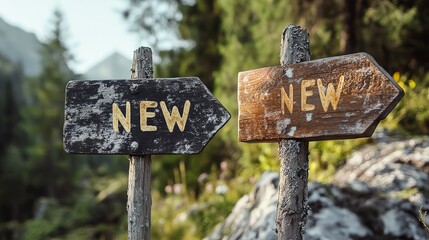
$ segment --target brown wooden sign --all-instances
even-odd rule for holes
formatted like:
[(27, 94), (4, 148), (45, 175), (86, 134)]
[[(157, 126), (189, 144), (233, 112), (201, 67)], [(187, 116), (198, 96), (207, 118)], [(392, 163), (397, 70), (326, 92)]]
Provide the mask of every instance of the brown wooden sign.
[(67, 152), (74, 153), (117, 154), (130, 154), (134, 155), (151, 154), (194, 154), (200, 152), (217, 131), (229, 120), (230, 116), (228, 112), (209, 91), (197, 77), (187, 77), (185, 78), (171, 78), (124, 80), (104, 80), (100, 81), (92, 80), (79, 80), (71, 81), (67, 84), (66, 93), (64, 133), (64, 147)]
[(371, 136), (380, 120), (385, 118), (404, 95), (403, 91), (383, 68), (379, 66), (371, 56), (365, 53), (347, 55), (327, 58), (284, 66), (269, 67), (238, 73), (239, 141), (273, 141), (281, 139), (297, 139), (320, 140), (354, 138)]

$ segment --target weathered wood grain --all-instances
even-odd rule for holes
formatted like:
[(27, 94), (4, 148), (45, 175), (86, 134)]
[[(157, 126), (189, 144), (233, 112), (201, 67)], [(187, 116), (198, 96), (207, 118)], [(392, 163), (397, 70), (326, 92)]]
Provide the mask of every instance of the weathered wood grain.
[[(195, 154), (201, 151), (218, 130), (229, 120), (230, 115), (198, 78), (194, 77), (124, 80), (104, 80), (100, 81), (90, 80), (85, 81), (81, 80), (70, 81), (67, 85), (66, 92), (64, 133), (64, 147), (66, 151), (71, 153), (124, 154), (138, 155), (149, 154)], [(129, 132), (123, 127), (127, 125), (125, 120), (118, 120), (116, 130), (114, 126), (113, 112), (114, 102), (123, 114), (123, 118), (127, 117), (127, 102), (129, 102)], [(185, 121), (183, 122), (185, 110), (189, 109)], [(120, 119), (117, 114), (115, 119)], [(176, 118), (173, 117), (176, 110)]]
[[(292, 239), (297, 240), (303, 240), (307, 221), (308, 203), (308, 176), (309, 156), (308, 141), (305, 139), (297, 139), (287, 140), (283, 139), (279, 141), (279, 148), (278, 152), (280, 163), (280, 168), (278, 192), (278, 202), (276, 214), (276, 221), (277, 239), (282, 240)], [(307, 61), (310, 60), (310, 42), (309, 35), (306, 30), (294, 25), (289, 25), (284, 30), (282, 34), (280, 61), (281, 66)]]
[(128, 240), (150, 240), (151, 228), (151, 208), (152, 204), (151, 187), (151, 155), (145, 155), (135, 156), (129, 156), (130, 163), (127, 195), (128, 195), (127, 203), (128, 219)]
[[(127, 201), (128, 223), (128, 240), (150, 240), (151, 234), (151, 208), (152, 204), (151, 187), (151, 155), (145, 154), (147, 155), (130, 155), (129, 158), (130, 165), (129, 166), (128, 187), (127, 192), (128, 197)], [(152, 50), (147, 47), (140, 47), (134, 51), (133, 57), (133, 61), (131, 69), (131, 79), (146, 78), (153, 78), (153, 71)]]
[(384, 69), (379, 66), (371, 56), (365, 53), (347, 55), (327, 58), (284, 66), (270, 67), (242, 72), (239, 73), (238, 82), (239, 126), (239, 141), (273, 141), (281, 139), (296, 139), (319, 140), (353, 138), (370, 136), (381, 119), (385, 118), (403, 96), (404, 92)]

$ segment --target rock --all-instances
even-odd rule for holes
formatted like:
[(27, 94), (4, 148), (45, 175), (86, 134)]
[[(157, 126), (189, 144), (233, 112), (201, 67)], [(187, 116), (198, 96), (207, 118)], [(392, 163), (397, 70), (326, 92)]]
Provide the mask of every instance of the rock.
[(371, 231), (360, 222), (359, 218), (356, 214), (349, 210), (345, 208), (341, 208), (334, 206), (329, 208), (324, 208), (319, 212), (313, 215), (310, 215), (308, 223), (309, 226), (306, 234), (305, 239), (342, 239), (344, 240), (353, 239), (357, 237), (364, 239), (367, 239), (371, 237)]
[(404, 211), (396, 209), (391, 209), (386, 212), (380, 216), (384, 228), (383, 233), (384, 235), (389, 236), (405, 239), (413, 239), (417, 240), (420, 239), (422, 240), (427, 239), (425, 233), (424, 229), (420, 228), (418, 220), (413, 216), (409, 214)]
[[(373, 145), (365, 147), (355, 152), (335, 175), (332, 184), (309, 183), (309, 190), (308, 201), (310, 208), (307, 222), (305, 240), (340, 239), (426, 239), (429, 235), (425, 230), (419, 219), (419, 210), (422, 206), (423, 211), (429, 211), (429, 137), (404, 140), (396, 140), (389, 143), (386, 138)], [(231, 213), (224, 222), (220, 223), (205, 240), (212, 240), (277, 239), (275, 222), (277, 201), (278, 173), (267, 172), (263, 174), (252, 191), (239, 200)], [(428, 218), (424, 220), (429, 224)]]
[(346, 165), (337, 172), (333, 182), (343, 186), (357, 183), (354, 182), (364, 182), (373, 188), (383, 192), (400, 191), (415, 188), (424, 191), (429, 191), (429, 158), (429, 142), (428, 138), (422, 138), (420, 139), (413, 139), (402, 141), (398, 141), (386, 144), (382, 144), (375, 146), (368, 146), (354, 153), (348, 161)]
[(356, 213), (336, 203), (336, 199), (345, 199), (347, 196), (342, 191), (342, 190), (334, 186), (328, 186), (317, 183), (309, 183), (309, 204), (310, 208), (306, 231), (305, 239), (311, 240), (322, 239), (356, 239), (353, 237), (359, 237), (366, 240), (372, 236), (371, 230), (363, 225)]
[(250, 194), (243, 196), (237, 203), (231, 213), (225, 221), (217, 226), (211, 235), (204, 239), (208, 240), (220, 239), (227, 240), (246, 239), (275, 240), (277, 236), (274, 230), (275, 228), (275, 215), (277, 203), (278, 173), (268, 172), (263, 174)]

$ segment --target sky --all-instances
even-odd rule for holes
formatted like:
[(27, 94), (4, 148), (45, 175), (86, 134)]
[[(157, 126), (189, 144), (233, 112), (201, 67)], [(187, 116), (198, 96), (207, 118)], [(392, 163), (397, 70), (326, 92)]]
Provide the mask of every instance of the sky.
[(65, 23), (65, 42), (76, 59), (70, 64), (72, 69), (78, 73), (83, 73), (90, 68), (114, 52), (118, 52), (132, 60), (133, 50), (145, 44), (138, 40), (138, 34), (130, 31), (130, 25), (121, 17), (121, 10), (125, 9), (128, 0), (0, 0), (0, 17), (10, 24), (19, 27), (28, 32), (35, 33), (40, 41), (46, 40), (52, 28), (53, 12), (57, 7), (63, 12)]

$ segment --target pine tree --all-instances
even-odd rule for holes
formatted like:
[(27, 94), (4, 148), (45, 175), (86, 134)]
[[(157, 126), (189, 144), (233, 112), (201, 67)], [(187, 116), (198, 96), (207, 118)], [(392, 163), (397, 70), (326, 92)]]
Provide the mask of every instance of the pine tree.
[(29, 92), (31, 101), (25, 114), (25, 129), (30, 141), (27, 151), (29, 164), (29, 168), (34, 177), (32, 182), (33, 188), (38, 189), (40, 195), (54, 198), (63, 196), (63, 193), (69, 191), (72, 185), (69, 181), (73, 178), (70, 166), (70, 156), (65, 154), (62, 145), (62, 130), (64, 110), (64, 91), (67, 80), (71, 79), (72, 73), (68, 68), (67, 64), (71, 58), (68, 50), (64, 43), (63, 34), (63, 17), (61, 11), (57, 10), (54, 12), (53, 31), (47, 42), (43, 45), (42, 54), (42, 70), (39, 76), (29, 82)]
[(22, 133), (20, 126), (21, 122), (21, 110), (23, 101), (22, 82), (23, 75), (22, 68), (18, 65), (12, 64), (6, 59), (0, 57), (0, 113), (2, 117), (0, 117), (0, 182), (6, 183), (0, 190), (0, 210), (2, 213), (0, 217), (0, 222), (11, 219), (18, 220), (20, 216), (21, 211), (20, 207), (24, 202), (22, 198), (24, 191), (24, 178), (25, 170), (22, 163), (22, 155), (19, 150), (23, 145), (25, 141), (25, 137)]

